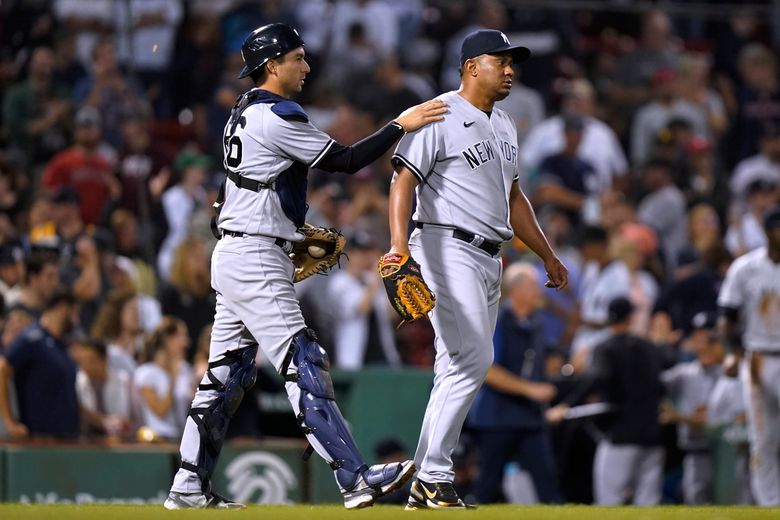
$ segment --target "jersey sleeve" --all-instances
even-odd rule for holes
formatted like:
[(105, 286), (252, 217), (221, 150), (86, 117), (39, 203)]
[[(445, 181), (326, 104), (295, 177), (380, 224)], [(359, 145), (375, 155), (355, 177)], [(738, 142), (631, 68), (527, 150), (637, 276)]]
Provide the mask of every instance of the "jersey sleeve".
[(275, 153), (305, 164), (310, 167), (315, 167), (320, 160), (326, 155), (335, 142), (332, 138), (309, 122), (291, 118), (287, 119), (270, 114), (266, 119), (263, 144)]
[(440, 123), (435, 123), (426, 126), (414, 132), (408, 133), (402, 137), (392, 157), (393, 166), (403, 165), (407, 167), (418, 179), (422, 184), (433, 167), (436, 161), (436, 155), (439, 148), (438, 143), (438, 128)]
[(745, 295), (743, 289), (744, 285), (741, 274), (744, 270), (742, 261), (737, 260), (728, 270), (720, 290), (717, 302), (719, 306), (734, 309), (739, 309), (745, 302)]

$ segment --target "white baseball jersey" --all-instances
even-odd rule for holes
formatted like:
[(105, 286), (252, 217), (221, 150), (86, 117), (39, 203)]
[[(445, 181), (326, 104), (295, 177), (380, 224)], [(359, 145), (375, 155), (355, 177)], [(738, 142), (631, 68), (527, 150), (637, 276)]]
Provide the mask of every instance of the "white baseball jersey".
[(730, 267), (720, 291), (718, 302), (720, 306), (739, 310), (744, 324), (743, 345), (747, 350), (768, 351), (780, 351), (780, 264), (774, 264), (768, 255), (766, 248), (759, 248), (736, 259)]
[(414, 221), (457, 228), (479, 235), (495, 243), (512, 239), (513, 233), (509, 220), (509, 195), (511, 183), (518, 180), (518, 153), (516, 129), (513, 119), (504, 111), (494, 108), (490, 117), (453, 90), (436, 97), (449, 104), (449, 111), (443, 120), (406, 135), (401, 139), (393, 156), (394, 162), (400, 161), (415, 174), (420, 182), (416, 190), (418, 204), (414, 216)]
[[(334, 142), (329, 136), (310, 123), (300, 107), (291, 101), (265, 92), (269, 102), (257, 102), (249, 105), (235, 124), (229, 121), (224, 130), (224, 165), (226, 170), (253, 180), (273, 185), (281, 174), (292, 168), (301, 169), (315, 166), (327, 153)], [(225, 201), (219, 214), (218, 225), (221, 229), (255, 235), (262, 235), (295, 241), (303, 239), (296, 226), (284, 212), (276, 189), (263, 189), (256, 191), (240, 188), (232, 181), (226, 180)], [(283, 118), (279, 114), (292, 117)]]

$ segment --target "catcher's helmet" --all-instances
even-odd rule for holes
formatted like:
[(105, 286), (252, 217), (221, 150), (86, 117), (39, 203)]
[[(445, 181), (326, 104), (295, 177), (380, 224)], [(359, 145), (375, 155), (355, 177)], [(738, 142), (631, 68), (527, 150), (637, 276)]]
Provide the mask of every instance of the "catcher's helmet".
[(273, 23), (259, 28), (250, 33), (244, 41), (241, 48), (241, 54), (245, 63), (237, 78), (244, 78), (265, 64), (269, 59), (276, 58), (304, 45), (303, 41), (297, 31), (288, 25), (281, 23)]

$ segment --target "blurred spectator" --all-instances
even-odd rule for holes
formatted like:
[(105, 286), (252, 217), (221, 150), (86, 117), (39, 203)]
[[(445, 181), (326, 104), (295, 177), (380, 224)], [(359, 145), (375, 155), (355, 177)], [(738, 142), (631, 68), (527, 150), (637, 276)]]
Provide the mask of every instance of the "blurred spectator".
[[(375, 66), (371, 85), (367, 88), (363, 84), (364, 94), (355, 100), (359, 102), (361, 97), (366, 98), (365, 101), (371, 101), (370, 106), (365, 106), (373, 114), (378, 122), (388, 121), (408, 108), (424, 101), (407, 84), (405, 71), (401, 68), (395, 55), (387, 55)], [(367, 97), (365, 91), (371, 92)]]
[(140, 397), (142, 417), (142, 423), (153, 431), (156, 436), (169, 440), (176, 440), (181, 436), (195, 389), (195, 383), (191, 366), (185, 360), (189, 339), (186, 326), (183, 321), (166, 315), (150, 339), (147, 354), (148, 362), (138, 367), (133, 377), (134, 386)]
[[(564, 119), (563, 129), (564, 135), (564, 146), (562, 152), (545, 157), (539, 165), (539, 184), (534, 197), (535, 206), (555, 205), (566, 210), (573, 227), (577, 228), (589, 202), (598, 206), (599, 188), (599, 180), (591, 164), (579, 158), (577, 152), (582, 140), (584, 125), (583, 119), (575, 115), (566, 115)], [(590, 215), (584, 214), (585, 219), (589, 224), (598, 220), (598, 214), (594, 215), (592, 210)]]
[(66, 31), (61, 31), (55, 38), (53, 48), (55, 60), (54, 71), (54, 75), (55, 81), (67, 86), (74, 86), (87, 77), (87, 72), (85, 68), (80, 62), (76, 52), (76, 41), (73, 33)]
[(75, 103), (93, 107), (99, 109), (103, 122), (104, 136), (107, 142), (115, 149), (121, 146), (121, 124), (124, 119), (135, 117), (148, 117), (151, 112), (148, 102), (143, 96), (142, 89), (132, 78), (128, 77), (120, 70), (117, 58), (116, 44), (113, 39), (104, 38), (98, 41), (92, 52), (90, 76), (82, 81), (74, 87), (73, 98)]
[(0, 355), (8, 350), (8, 347), (13, 344), (14, 340), (29, 326), (36, 320), (29, 312), (18, 306), (14, 306), (6, 309), (0, 316), (2, 315), (0, 331)]
[[(722, 230), (718, 216), (711, 204), (701, 203), (691, 207), (688, 213), (688, 224), (689, 248), (699, 257), (703, 256), (714, 248), (722, 246)], [(683, 253), (678, 253), (678, 257), (682, 254)]]
[(117, 18), (121, 23), (117, 39), (119, 57), (137, 76), (146, 88), (147, 99), (155, 105), (157, 116), (168, 117), (172, 116), (172, 108), (169, 103), (170, 92), (168, 82), (171, 61), (175, 49), (177, 29), (184, 14), (182, 0), (132, 0), (118, 3), (120, 11)]
[(162, 196), (162, 205), (167, 221), (168, 233), (161, 246), (157, 261), (158, 274), (165, 282), (170, 279), (175, 253), (188, 234), (193, 214), (199, 209), (207, 205), (207, 196), (203, 185), (207, 178), (207, 170), (210, 164), (208, 157), (195, 152), (185, 151), (179, 155), (174, 164), (175, 170), (179, 177), (178, 183), (165, 191)]
[(399, 43), (399, 28), (396, 13), (391, 6), (381, 0), (338, 0), (335, 4), (333, 15), (332, 39), (330, 48), (331, 60), (342, 60), (344, 56), (348, 56), (349, 43), (353, 27), (360, 26), (370, 46), (382, 57), (397, 51)]
[[(65, 341), (68, 335), (78, 323), (76, 300), (66, 293), (57, 293), (49, 299), (39, 320), (24, 330), (7, 349), (0, 361), (0, 417), (4, 421), (6, 430), (12, 438), (22, 438), (30, 436), (41, 436), (71, 438), (79, 435), (79, 413), (76, 386), (77, 367), (69, 355)], [(8, 385), (12, 378), (20, 410), (18, 420), (12, 416), (8, 392)]]
[(117, 17), (116, 7), (117, 3), (112, 0), (90, 0), (89, 8), (85, 8), (85, 4), (80, 0), (53, 0), (54, 13), (60, 23), (75, 35), (76, 49), (79, 58), (84, 66), (88, 67), (92, 60), (94, 48), (100, 38), (113, 34)]
[(139, 309), (139, 324), (145, 334), (151, 334), (158, 325), (162, 317), (161, 305), (156, 298), (147, 293), (141, 292), (139, 288), (142, 287), (141, 276), (141, 269), (138, 263), (133, 262), (129, 257), (117, 256), (110, 259), (112, 263), (109, 268), (111, 285), (112, 289), (121, 292), (136, 292)]
[(447, 41), (444, 46), (444, 54), (441, 66), (440, 85), (443, 90), (454, 90), (458, 88), (461, 82), (460, 73), (460, 53), (461, 45), (465, 37), (472, 32), (483, 29), (491, 29), (504, 31), (507, 27), (509, 20), (506, 7), (503, 3), (497, 0), (479, 0), (473, 8), (473, 12), (469, 10), (469, 2), (457, 3), (452, 7), (453, 11), (464, 11), (465, 24), (460, 27), (458, 31), (453, 33), (452, 25), (444, 24), (443, 28), (446, 32)]
[(656, 303), (654, 313), (662, 313), (669, 317), (672, 329), (682, 331), (683, 335), (687, 335), (691, 330), (690, 325), (697, 314), (703, 311), (716, 311), (717, 292), (726, 269), (731, 260), (730, 254), (720, 245), (716, 245), (699, 256), (689, 249), (682, 252), (678, 259), (678, 265), (671, 278), (667, 282)]
[(130, 428), (131, 414), (130, 374), (125, 371), (109, 369), (106, 345), (99, 341), (82, 339), (75, 342), (70, 350), (79, 367), (76, 379), (76, 387), (82, 419), (82, 429), (89, 435), (106, 435), (110, 437), (120, 437)]
[(778, 76), (777, 58), (773, 52), (760, 44), (752, 43), (745, 46), (739, 53), (739, 72), (743, 82), (736, 95), (738, 110), (732, 129), (734, 141), (730, 150), (737, 161), (752, 156), (758, 151), (757, 145), (765, 127), (780, 127), (780, 80)]
[(595, 500), (598, 505), (619, 505), (630, 503), (637, 505), (656, 505), (660, 502), (664, 460), (658, 412), (663, 392), (660, 376), (668, 361), (660, 347), (629, 333), (634, 306), (626, 297), (620, 297), (608, 302), (608, 321), (612, 337), (597, 346), (594, 350), (590, 379), (561, 404), (547, 411), (548, 418), (555, 422), (564, 419), (568, 404), (576, 402), (583, 396), (595, 391), (611, 406), (612, 411), (605, 420), (604, 438), (599, 443), (593, 467)]
[[(371, 76), (372, 69), (384, 56), (372, 41), (364, 24), (356, 22), (348, 26), (347, 33), (346, 47), (341, 54), (332, 56), (328, 63), (326, 80), (340, 90), (346, 89), (350, 94), (357, 95), (364, 94), (364, 90), (358, 87)], [(342, 60), (341, 56), (349, 56), (350, 60)]]
[(107, 344), (108, 367), (112, 370), (125, 371), (129, 374), (133, 374), (138, 366), (138, 360), (143, 354), (144, 335), (139, 322), (139, 308), (138, 301), (134, 292), (124, 290), (109, 293), (100, 308), (96, 319), (91, 331), (91, 336)]
[(97, 151), (101, 140), (101, 113), (94, 107), (84, 107), (75, 115), (75, 140), (74, 145), (54, 156), (47, 165), (42, 178), (42, 187), (53, 194), (66, 187), (73, 189), (78, 194), (81, 216), (85, 224), (92, 225), (99, 223), (106, 215), (109, 205), (121, 197), (121, 186), (114, 176), (110, 162)]
[(610, 243), (610, 257), (624, 264), (628, 271), (628, 281), (629, 287), (628, 296), (635, 308), (631, 321), (630, 332), (642, 338), (648, 335), (650, 318), (659, 290), (658, 284), (652, 276), (645, 270), (645, 253), (642, 249), (642, 239), (635, 230), (640, 224), (626, 224), (621, 235), (612, 239)]
[(138, 222), (133, 214), (126, 210), (118, 209), (111, 216), (111, 229), (113, 233), (113, 241), (116, 255), (123, 257), (132, 263), (132, 269), (129, 273), (134, 289), (141, 293), (151, 296), (157, 296), (157, 281), (155, 269), (148, 259), (153, 256), (153, 248), (139, 237)]
[(694, 136), (688, 145), (687, 152), (687, 157), (690, 175), (688, 185), (684, 187), (685, 196), (689, 206), (693, 206), (699, 203), (711, 204), (721, 222), (725, 222), (728, 209), (729, 197), (728, 177), (722, 169), (721, 165), (715, 156), (712, 144), (701, 136)]
[(724, 102), (720, 94), (711, 87), (710, 75), (711, 69), (711, 58), (709, 54), (703, 53), (687, 53), (682, 55), (679, 65), (679, 94), (686, 101), (697, 107), (707, 120), (707, 132), (703, 135), (712, 142), (718, 142), (727, 130), (728, 118)]
[[(733, 475), (734, 503), (741, 504), (755, 504), (750, 486), (750, 471), (749, 442), (746, 421), (746, 410), (744, 389), (741, 381), (737, 378), (728, 377), (724, 373), (718, 380), (708, 400), (707, 413), (707, 426), (714, 429), (722, 429), (724, 440), (733, 446), (736, 455), (733, 468), (726, 468), (727, 475)], [(715, 467), (720, 471), (721, 467)]]
[(760, 153), (740, 161), (736, 166), (730, 179), (729, 184), (731, 190), (733, 210), (738, 216), (745, 212), (746, 193), (749, 185), (755, 181), (763, 180), (780, 186), (780, 126), (765, 126), (761, 134), (760, 141)]
[(376, 269), (376, 262), (383, 252), (369, 236), (358, 233), (350, 238), (346, 252), (349, 257), (346, 268), (338, 271), (329, 278), (328, 294), (334, 321), (332, 326), (335, 339), (335, 367), (348, 370), (357, 370), (367, 365), (379, 365), (400, 366), (401, 360), (396, 347), (393, 326), (393, 317), (390, 313), (382, 280)]
[(56, 254), (48, 251), (40, 251), (31, 254), (25, 261), (25, 277), (17, 304), (21, 308), (30, 314), (36, 320), (40, 317), (50, 298), (54, 296), (60, 285), (60, 274)]
[(698, 135), (709, 135), (706, 114), (699, 110), (697, 106), (683, 98), (680, 94), (680, 87), (677, 74), (673, 69), (661, 68), (656, 71), (652, 78), (652, 91), (653, 99), (639, 108), (631, 126), (631, 157), (633, 164), (638, 166), (643, 164), (651, 157), (653, 141), (658, 132), (668, 125), (671, 120), (678, 119), (685, 120)]
[(725, 238), (725, 244), (732, 256), (737, 257), (755, 249), (766, 245), (766, 237), (762, 223), (764, 213), (778, 202), (778, 184), (766, 180), (758, 179), (750, 183), (746, 190), (747, 211), (735, 222), (728, 226)]
[(541, 503), (558, 503), (562, 501), (558, 490), (555, 465), (549, 433), (543, 415), (543, 407), (556, 396), (556, 388), (547, 382), (545, 367), (547, 349), (539, 325), (537, 310), (542, 302), (539, 282), (534, 266), (526, 263), (514, 263), (507, 268), (503, 277), (503, 292), (506, 299), (499, 315), (494, 338), (494, 361), (487, 374), (485, 384), (476, 397), (468, 422), (477, 432), (479, 456), (479, 476), (472, 492), (480, 503), (491, 503), (500, 501), (505, 466), (511, 461), (516, 461), (520, 467), (531, 475), (535, 494)]
[(25, 275), (24, 254), (21, 248), (17, 244), (8, 243), (0, 245), (0, 297), (3, 301), (6, 308), (10, 307), (18, 302), (21, 297), (21, 292), (23, 280)]
[(580, 250), (583, 261), (582, 279), (579, 290), (579, 326), (573, 339), (571, 349), (574, 364), (578, 369), (587, 366), (592, 348), (609, 336), (610, 332), (606, 327), (608, 315), (608, 303), (619, 296), (628, 296), (630, 289), (630, 272), (623, 261), (615, 261), (610, 257), (609, 238), (605, 230), (597, 225), (584, 228), (580, 237)]
[(676, 70), (678, 58), (676, 46), (671, 31), (671, 25), (667, 14), (660, 10), (652, 10), (645, 13), (642, 18), (641, 34), (637, 47), (619, 59), (615, 72), (615, 83), (609, 91), (609, 97), (616, 104), (625, 107), (629, 114), (633, 109), (649, 99), (649, 88), (653, 77), (659, 69), (669, 69)]
[(68, 129), (70, 105), (66, 86), (55, 80), (54, 73), (54, 54), (50, 48), (40, 47), (34, 50), (30, 58), (28, 74), (26, 79), (9, 89), (4, 98), (4, 124), (7, 134), (9, 145), (16, 148), (24, 155), (26, 165), (33, 169), (46, 162), (51, 156), (65, 148), (68, 143)]
[(672, 175), (671, 166), (668, 162), (660, 160), (652, 160), (643, 166), (642, 179), (646, 194), (638, 206), (638, 216), (640, 221), (654, 230), (658, 237), (667, 269), (672, 270), (676, 265), (677, 255), (687, 243), (688, 235), (686, 226), (680, 224), (685, 221), (686, 209), (684, 196), (680, 190), (672, 181)]
[(564, 115), (580, 116), (583, 120), (584, 125), (582, 137), (578, 150), (578, 156), (593, 167), (597, 174), (598, 183), (591, 190), (602, 192), (616, 186), (622, 189), (627, 187), (628, 164), (618, 138), (614, 131), (597, 117), (593, 87), (587, 80), (579, 79), (571, 82), (564, 95), (561, 115), (550, 117), (531, 129), (520, 150), (520, 156), (526, 168), (536, 169), (545, 157), (560, 152), (564, 146)]
[(689, 505), (701, 505), (713, 502), (712, 488), (714, 476), (713, 459), (706, 429), (708, 412), (708, 402), (717, 382), (722, 375), (722, 366), (724, 351), (715, 330), (715, 320), (711, 317), (700, 319), (698, 314), (694, 319), (693, 328), (704, 327), (709, 334), (706, 342), (698, 348), (696, 361), (678, 364), (662, 373), (661, 379), (665, 385), (670, 402), (664, 402), (660, 419), (663, 424), (677, 424), (677, 445), (685, 454), (683, 461), (683, 493), (685, 503)]
[(118, 177), (122, 186), (122, 198), (117, 204), (122, 208), (132, 212), (141, 225), (140, 231), (145, 239), (143, 243), (156, 247), (161, 243), (167, 230), (165, 220), (160, 202), (160, 198), (171, 178), (171, 172), (167, 165), (168, 157), (166, 152), (157, 140), (152, 139), (149, 128), (150, 122), (140, 118), (129, 118), (122, 122), (122, 139), (123, 145), (119, 152)]
[[(161, 292), (160, 299), (163, 314), (173, 316), (180, 319), (185, 323), (190, 339), (190, 345), (194, 348), (197, 343), (198, 336), (205, 326), (213, 321), (216, 303), (215, 293), (211, 289), (211, 281), (209, 265), (209, 258), (205, 250), (203, 241), (198, 238), (191, 237), (186, 239), (179, 245), (173, 260), (169, 284), (164, 286)], [(194, 351), (187, 351), (187, 360), (193, 359)]]

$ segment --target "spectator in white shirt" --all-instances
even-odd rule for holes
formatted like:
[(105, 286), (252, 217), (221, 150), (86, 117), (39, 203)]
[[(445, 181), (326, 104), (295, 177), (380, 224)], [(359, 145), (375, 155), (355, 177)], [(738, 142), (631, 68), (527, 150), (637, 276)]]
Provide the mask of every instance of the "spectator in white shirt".
[(82, 427), (88, 433), (113, 437), (119, 437), (128, 431), (131, 423), (131, 410), (130, 375), (126, 371), (110, 369), (108, 365), (106, 344), (96, 340), (83, 339), (75, 342), (72, 353), (79, 367), (76, 379), (76, 391), (82, 414)]
[(168, 224), (168, 234), (161, 246), (157, 261), (159, 275), (166, 282), (170, 280), (171, 268), (175, 252), (188, 234), (193, 214), (201, 207), (207, 206), (207, 196), (204, 186), (207, 176), (209, 161), (207, 157), (196, 153), (185, 151), (176, 160), (174, 166), (179, 175), (179, 182), (163, 193), (161, 200)]
[(138, 367), (134, 375), (134, 384), (141, 406), (142, 423), (154, 432), (157, 437), (173, 440), (181, 436), (195, 388), (194, 374), (190, 365), (184, 359), (189, 343), (188, 331), (183, 321), (166, 315), (148, 343), (148, 362)]
[(626, 188), (627, 180), (628, 164), (616, 134), (606, 123), (594, 117), (595, 110), (594, 89), (586, 79), (573, 80), (564, 97), (562, 105), (562, 114), (548, 118), (530, 130), (520, 149), (520, 156), (525, 167), (531, 170), (536, 169), (544, 158), (562, 151), (564, 147), (564, 113), (582, 116), (584, 125), (582, 138), (578, 150), (579, 158), (591, 164), (596, 172), (598, 181), (598, 191), (602, 192), (614, 187), (621, 189)]
[(381, 253), (379, 249), (368, 236), (357, 234), (349, 240), (347, 251), (349, 259), (345, 268), (338, 271), (331, 276), (328, 290), (333, 309), (335, 345), (335, 367), (354, 371), (371, 364), (396, 366), (400, 365), (400, 357), (396, 348), (393, 325), (382, 281), (376, 269), (376, 260)]

